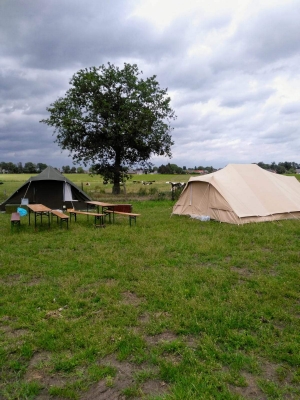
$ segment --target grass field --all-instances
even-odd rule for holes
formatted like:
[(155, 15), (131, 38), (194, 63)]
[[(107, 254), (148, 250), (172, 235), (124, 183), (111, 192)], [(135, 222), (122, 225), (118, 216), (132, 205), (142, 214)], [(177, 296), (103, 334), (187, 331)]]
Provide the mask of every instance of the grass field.
[[(153, 400), (246, 399), (300, 399), (300, 282), (299, 259), (300, 221), (295, 220), (239, 226), (193, 220), (186, 217), (171, 216), (173, 202), (162, 196), (153, 196), (153, 200), (146, 200), (138, 193), (142, 185), (130, 182), (125, 198), (131, 198), (134, 212), (140, 213), (136, 226), (130, 227), (127, 219), (117, 217), (116, 223), (103, 229), (94, 229), (92, 221), (80, 215), (77, 223), (71, 223), (69, 230), (53, 223), (49, 231), (46, 223), (36, 229), (23, 216), (20, 230), (11, 231), (9, 214), (0, 214), (0, 372), (0, 399), (149, 399)], [(89, 188), (98, 198), (109, 196), (101, 182), (85, 176), (85, 180), (78, 179), (77, 183), (90, 182)], [(157, 180), (157, 193), (167, 193), (170, 188), (164, 181), (183, 181), (184, 177), (148, 177), (144, 180)], [(11, 191), (15, 181), (7, 179), (0, 189), (11, 184)]]

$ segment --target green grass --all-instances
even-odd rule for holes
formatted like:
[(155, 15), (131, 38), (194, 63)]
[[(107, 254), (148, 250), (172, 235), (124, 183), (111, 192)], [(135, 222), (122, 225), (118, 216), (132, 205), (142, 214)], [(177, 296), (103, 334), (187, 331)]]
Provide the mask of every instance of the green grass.
[(239, 226), (193, 220), (186, 217), (171, 216), (173, 201), (141, 201), (137, 199), (132, 201), (134, 212), (140, 213), (136, 226), (130, 227), (126, 218), (118, 217), (114, 225), (107, 225), (105, 229), (94, 229), (92, 221), (80, 215), (76, 224), (72, 222), (69, 231), (53, 222), (49, 231), (46, 223), (35, 230), (28, 222), (27, 217), (23, 217), (20, 231), (10, 229), (10, 215), (0, 213), (0, 398), (7, 399), (61, 398), (80, 399), (87, 392), (91, 394), (99, 384), (107, 393), (107, 399), (117, 394), (130, 398), (175, 400), (224, 399), (300, 399), (300, 345), (299, 250), (300, 228), (299, 221), (295, 220)]

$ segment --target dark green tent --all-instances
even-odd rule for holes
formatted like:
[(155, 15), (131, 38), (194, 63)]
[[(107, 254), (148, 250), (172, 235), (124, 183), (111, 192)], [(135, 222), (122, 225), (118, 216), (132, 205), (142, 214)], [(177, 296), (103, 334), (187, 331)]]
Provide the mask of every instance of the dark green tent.
[(8, 204), (15, 204), (20, 205), (23, 198), (28, 199), (28, 204), (43, 204), (52, 209), (62, 209), (64, 205), (68, 208), (74, 208), (78, 209), (85, 208), (84, 202), (92, 199), (58, 171), (50, 166), (49, 166), (38, 175), (30, 178), (4, 202), (0, 206), (0, 211), (5, 211), (5, 206)]

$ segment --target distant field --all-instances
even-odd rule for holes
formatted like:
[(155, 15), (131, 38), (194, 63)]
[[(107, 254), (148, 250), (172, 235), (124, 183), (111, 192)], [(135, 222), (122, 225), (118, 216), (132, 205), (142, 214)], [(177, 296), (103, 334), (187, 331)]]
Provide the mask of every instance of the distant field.
[[(123, 187), (121, 190), (121, 194), (117, 197), (121, 201), (125, 200), (130, 201), (136, 199), (171, 199), (171, 186), (168, 182), (187, 182), (192, 175), (172, 175), (150, 174), (144, 174), (142, 175), (134, 175), (126, 182), (125, 191)], [(109, 200), (114, 198), (112, 195), (112, 185), (110, 184), (104, 185), (102, 177), (98, 175), (92, 176), (88, 174), (66, 174), (65, 176), (96, 200), (103, 199)], [(32, 174), (2, 174), (0, 177), (0, 181), (5, 182), (0, 185), (0, 203), (4, 201), (32, 176)], [(155, 181), (148, 185), (143, 185), (142, 182), (148, 182), (150, 181)], [(300, 174), (294, 175), (300, 181)], [(180, 192), (180, 190), (177, 194), (177, 198)]]
[[(128, 198), (135, 197), (157, 197), (159, 193), (163, 193), (165, 196), (170, 197), (170, 193), (171, 185), (165, 182), (187, 182), (191, 175), (171, 175), (149, 174), (142, 175), (133, 175), (126, 183), (126, 196), (122, 187), (122, 197)], [(100, 197), (110, 197), (112, 192), (112, 184), (103, 185), (103, 179), (100, 175), (91, 176), (87, 174), (66, 174), (65, 176), (88, 194), (98, 199)], [(4, 174), (0, 176), (0, 181), (5, 182), (0, 187), (0, 202), (2, 202), (14, 192), (33, 175), (31, 174)], [(142, 181), (146, 182), (153, 181), (150, 185), (143, 185)]]

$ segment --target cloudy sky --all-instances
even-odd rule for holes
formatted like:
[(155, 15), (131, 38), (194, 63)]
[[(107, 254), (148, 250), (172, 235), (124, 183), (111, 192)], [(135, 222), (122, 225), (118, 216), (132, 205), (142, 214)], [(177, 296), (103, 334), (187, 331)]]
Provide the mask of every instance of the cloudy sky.
[(178, 119), (174, 122), (172, 158), (152, 158), (156, 166), (169, 162), (188, 167), (203, 165), (221, 167), (229, 163), (300, 161), (300, 0), (158, 0), (0, 0), (0, 161), (45, 163), (57, 167), (72, 165), (72, 159), (54, 143), (53, 130), (38, 121), (48, 116), (46, 108), (68, 90), (70, 77), (81, 68), (111, 63), (122, 67), (125, 62), (136, 63), (145, 77), (156, 75), (161, 87), (168, 89)]

